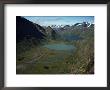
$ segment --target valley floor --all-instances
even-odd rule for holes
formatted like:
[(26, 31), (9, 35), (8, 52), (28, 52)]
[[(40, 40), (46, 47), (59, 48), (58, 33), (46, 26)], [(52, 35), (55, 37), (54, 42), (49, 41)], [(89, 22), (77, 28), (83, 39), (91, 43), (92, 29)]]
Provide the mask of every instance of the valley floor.
[[(88, 64), (90, 63), (90, 59), (92, 59), (81, 54), (84, 54), (83, 51), (82, 52), (80, 48), (80, 52), (79, 54), (78, 49), (74, 52), (59, 51), (55, 50), (51, 50), (42, 46), (36, 46), (34, 47), (29, 50), (22, 53), (18, 55), (17, 54), (16, 69), (16, 73), (19, 74), (84, 74), (88, 73), (87, 68), (88, 70)], [(63, 43), (68, 44), (68, 42), (54, 40), (50, 40), (48, 43), (48, 44), (52, 44)], [(71, 44), (76, 45), (77, 45), (76, 48), (78, 43), (79, 42), (71, 42)], [(93, 68), (93, 64), (92, 66), (89, 67)], [(94, 71), (93, 69), (92, 72)]]

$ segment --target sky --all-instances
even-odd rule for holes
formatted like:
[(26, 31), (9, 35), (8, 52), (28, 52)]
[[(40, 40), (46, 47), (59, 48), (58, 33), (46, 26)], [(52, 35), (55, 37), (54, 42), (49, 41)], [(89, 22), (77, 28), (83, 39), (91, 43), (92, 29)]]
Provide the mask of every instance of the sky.
[(94, 16), (22, 16), (32, 22), (36, 23), (42, 26), (46, 26), (57, 25), (74, 25), (76, 23), (88, 22), (89, 23), (94, 23)]

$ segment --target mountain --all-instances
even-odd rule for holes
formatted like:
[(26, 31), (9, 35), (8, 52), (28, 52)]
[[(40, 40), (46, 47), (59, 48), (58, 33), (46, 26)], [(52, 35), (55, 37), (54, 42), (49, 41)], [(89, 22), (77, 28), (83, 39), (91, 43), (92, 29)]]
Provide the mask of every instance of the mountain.
[(46, 33), (49, 38), (54, 39), (55, 39), (57, 35), (56, 31), (49, 26), (46, 28), (44, 29), (46, 29)]
[(44, 29), (46, 29), (46, 33), (50, 38), (53, 30), (50, 26), (49, 26)]
[(34, 23), (36, 27), (38, 30), (39, 31), (45, 35), (46, 35), (46, 29), (45, 31), (44, 27), (41, 26), (35, 23)]
[(45, 33), (44, 35), (45, 29), (44, 28), (37, 24), (35, 24), (32, 22), (20, 16), (16, 16), (16, 42), (19, 42), (25, 39), (29, 39), (34, 38), (39, 41), (40, 40), (44, 39), (45, 37)]

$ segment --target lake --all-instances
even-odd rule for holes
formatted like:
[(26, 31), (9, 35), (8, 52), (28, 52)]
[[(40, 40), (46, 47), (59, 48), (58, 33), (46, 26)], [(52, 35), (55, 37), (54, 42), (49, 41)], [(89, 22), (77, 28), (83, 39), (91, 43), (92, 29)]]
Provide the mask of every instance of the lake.
[(65, 40), (71, 41), (74, 40), (81, 40), (82, 38), (80, 36), (76, 35), (63, 35), (62, 39), (63, 38)]

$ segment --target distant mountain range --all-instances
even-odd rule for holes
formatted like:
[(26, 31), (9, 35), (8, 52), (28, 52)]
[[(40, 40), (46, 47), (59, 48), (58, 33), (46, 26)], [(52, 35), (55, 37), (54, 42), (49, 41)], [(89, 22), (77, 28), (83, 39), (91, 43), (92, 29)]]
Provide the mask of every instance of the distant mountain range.
[[(61, 25), (57, 26), (58, 25), (49, 26), (45, 27), (47, 26), (41, 26), (28, 20), (23, 17), (19, 16), (16, 16), (16, 39), (17, 43), (24, 40), (25, 39), (29, 39), (36, 38), (34, 39), (38, 41), (43, 40), (47, 37), (52, 38), (54, 39), (56, 36), (56, 34), (60, 34), (61, 32), (79, 30), (84, 30), (82, 29), (85, 25), (87, 28), (90, 28), (94, 29), (94, 24), (86, 23), (88, 22), (77, 23), (73, 25), (69, 26), (71, 25), (66, 25), (62, 26), (64, 25), (59, 26)], [(92, 29), (88, 29), (90, 30)]]
[[(69, 28), (80, 27), (84, 25), (84, 23), (86, 24), (88, 28), (94, 25), (93, 23), (84, 22), (80, 23), (76, 23), (72, 25), (51, 25), (50, 27), (54, 29), (55, 27), (57, 29), (62, 28), (66, 28), (64, 29)], [(47, 26), (41, 26), (45, 28), (45, 27), (49, 27)]]

